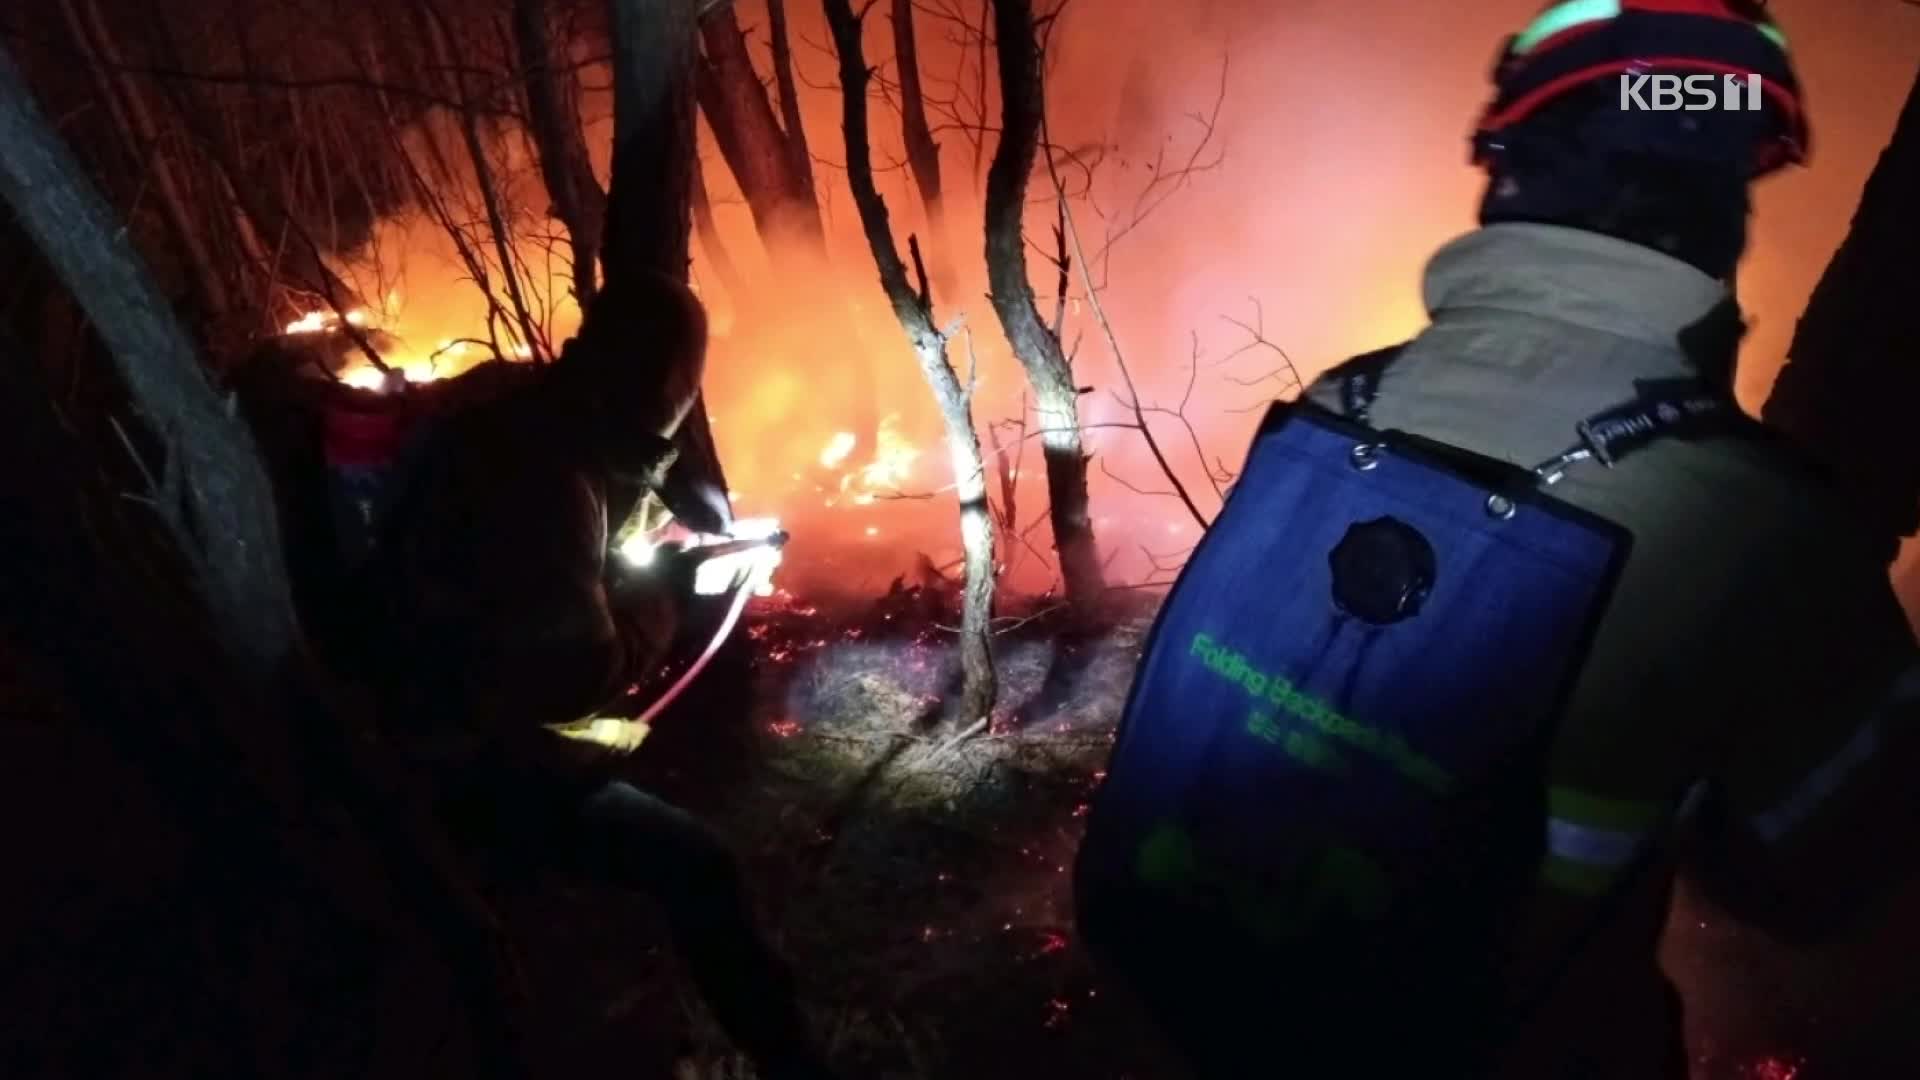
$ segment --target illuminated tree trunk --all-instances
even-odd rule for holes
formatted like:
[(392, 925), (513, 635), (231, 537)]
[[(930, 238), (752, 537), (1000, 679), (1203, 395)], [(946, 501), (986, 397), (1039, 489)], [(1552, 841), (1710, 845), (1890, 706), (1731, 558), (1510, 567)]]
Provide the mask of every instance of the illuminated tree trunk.
[(798, 168), (799, 158), (787, 131), (783, 131), (749, 55), (743, 33), (731, 3), (709, 14), (700, 25), (706, 60), (699, 67), (697, 86), (700, 105), (753, 214), (756, 226), (777, 261), (791, 244), (804, 254), (824, 257), (824, 228), (815, 196), (810, 167)]
[(886, 205), (875, 184), (870, 155), (867, 95), (871, 74), (863, 52), (861, 19), (846, 0), (823, 0), (838, 57), (843, 97), (843, 123), (849, 184), (889, 302), (910, 343), (942, 414), (959, 504), (965, 571), (963, 610), (960, 647), (964, 679), (959, 718), (961, 728), (970, 731), (987, 722), (997, 695), (990, 631), (995, 583), (994, 530), (986, 488), (987, 473), (970, 411), (970, 388), (963, 384), (948, 358), (948, 338), (935, 323), (924, 269), (920, 267), (920, 289), (916, 292), (896, 247)]
[(1044, 112), (1040, 46), (1036, 38), (1030, 0), (994, 0), (1002, 111), (1001, 139), (988, 175), (986, 207), (987, 233), (986, 253), (992, 300), (1007, 337), (1034, 390), (1048, 480), (1050, 519), (1068, 599), (1080, 614), (1093, 614), (1105, 594), (1090, 516), (1086, 456), (1078, 407), (1079, 391), (1058, 337), (1041, 319), (1028, 273), (1023, 226), (1028, 181), (1035, 161)]
[(582, 308), (590, 301), (597, 286), (598, 254), (605, 229), (606, 197), (594, 175), (581, 124), (579, 87), (564, 50), (556, 47), (550, 32), (546, 0), (514, 0), (513, 27), (514, 44), (525, 82), (529, 129), (538, 152), (541, 171), (552, 203), (552, 215), (568, 229), (575, 295)]
[(1920, 450), (1911, 435), (1920, 424), (1920, 322), (1912, 312), (1914, 297), (1920, 294), (1920, 106), (1920, 81), (1915, 81), (1892, 139), (1867, 183), (1849, 232), (1814, 292), (1796, 332), (1787, 363), (1763, 411), (1764, 418), (1790, 432), (1854, 488), (1876, 524), (1887, 530), (1889, 560), (1897, 547), (1892, 539), (1920, 532)]

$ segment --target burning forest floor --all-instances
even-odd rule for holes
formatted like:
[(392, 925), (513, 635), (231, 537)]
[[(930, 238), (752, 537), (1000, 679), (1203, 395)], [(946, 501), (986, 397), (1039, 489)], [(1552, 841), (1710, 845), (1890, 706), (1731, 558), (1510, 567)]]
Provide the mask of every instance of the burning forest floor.
[[(1063, 644), (1058, 612), (1039, 608), (1005, 619), (996, 644), (1003, 709), (987, 731), (959, 743), (944, 735), (940, 703), (958, 667), (946, 616), (917, 589), (880, 599), (815, 606), (781, 598), (750, 608), (747, 622), (634, 758), (631, 778), (714, 822), (741, 854), (770, 926), (798, 969), (812, 1017), (844, 1075), (862, 1080), (1171, 1078), (1185, 1075), (1127, 1004), (1098, 985), (1071, 931), (1070, 861), (1153, 610), (1153, 597), (1136, 595), (1105, 630)], [(1912, 1075), (1911, 994), (1872, 943), (1796, 957), (1714, 916), (1682, 891), (1665, 948), (1665, 963), (1687, 995), (1695, 1080), (1809, 1080)], [(675, 1076), (675, 1080), (751, 1080), (673, 965), (663, 928), (644, 902), (596, 889), (540, 888), (508, 903), (506, 913), (522, 940), (537, 1006), (566, 1061), (553, 1075)], [(1758, 981), (1773, 988), (1761, 1001), (1747, 991)]]

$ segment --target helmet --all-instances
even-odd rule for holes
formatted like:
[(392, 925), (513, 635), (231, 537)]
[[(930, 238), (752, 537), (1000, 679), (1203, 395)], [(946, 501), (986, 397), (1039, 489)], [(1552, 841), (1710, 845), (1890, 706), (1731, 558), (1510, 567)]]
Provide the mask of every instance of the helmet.
[(1783, 31), (1769, 18), (1764, 0), (1568, 0), (1550, 5), (1529, 27), (1506, 41), (1493, 75), (1497, 96), (1481, 117), (1473, 139), (1475, 164), (1491, 167), (1499, 158), (1506, 133), (1573, 91), (1593, 89), (1611, 79), (1655, 72), (1759, 77), (1769, 122), (1755, 149), (1750, 175), (1756, 178), (1806, 160), (1811, 136)]

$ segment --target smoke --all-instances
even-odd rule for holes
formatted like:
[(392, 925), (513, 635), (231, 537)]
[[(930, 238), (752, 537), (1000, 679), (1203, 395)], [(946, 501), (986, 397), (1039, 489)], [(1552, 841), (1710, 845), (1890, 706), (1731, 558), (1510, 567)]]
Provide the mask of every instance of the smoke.
[[(1350, 355), (1405, 339), (1424, 324), (1419, 275), (1428, 255), (1472, 224), (1482, 178), (1467, 163), (1467, 133), (1484, 100), (1495, 47), (1539, 9), (1535, 0), (1437, 6), (1419, 1), (1071, 0), (1051, 36), (1048, 139), (1096, 169), (1072, 213), (1104, 283), (1102, 297), (1142, 400), (1185, 415), (1154, 414), (1154, 428), (1204, 513), (1220, 503), (1208, 467), (1236, 465), (1265, 403), (1288, 392), (1287, 361), (1306, 378)], [(876, 590), (925, 552), (937, 565), (958, 559), (958, 523), (931, 397), (887, 305), (846, 189), (835, 64), (817, 5), (789, 4), (803, 109), (830, 236), (831, 267), (805, 280), (779, 279), (708, 131), (701, 134), (704, 169), (727, 252), (751, 282), (745, 296), (727, 296), (698, 247), (694, 275), (716, 321), (707, 399), (743, 514), (779, 514), (795, 526), (786, 582)], [(1792, 41), (1816, 124), (1814, 163), (1761, 187), (1751, 249), (1741, 275), (1742, 298), (1753, 320), (1739, 383), (1744, 401), (1757, 408), (1782, 362), (1795, 320), (1844, 231), (1920, 57), (1920, 12), (1885, 0), (1783, 0), (1774, 6)], [(873, 103), (874, 159), (903, 252), (909, 233), (949, 256), (962, 280), (936, 297), (941, 322), (964, 327), (952, 360), (979, 381), (974, 417), (981, 424), (1020, 416), (1022, 381), (986, 299), (981, 197), (999, 107), (990, 67), (981, 79), (976, 0), (918, 3), (921, 52), (954, 220), (944, 236), (929, 229), (908, 178), (897, 110), (889, 100)], [(1093, 318), (1076, 267), (1063, 337), (1075, 352), (1093, 455), (1094, 512), (1113, 581), (1138, 581), (1194, 543), (1199, 528), (1168, 489), (1132, 423), (1113, 350)], [(901, 441), (924, 451), (889, 476), (895, 492), (864, 491), (819, 459), (837, 435), (885, 420)], [(1029, 256), (1042, 310), (1050, 315), (1057, 290), (1049, 181), (1042, 171), (1029, 195)], [(1027, 445), (1017, 490), (1018, 521), (1032, 547), (1050, 555), (1038, 445)], [(869, 16), (867, 47), (883, 90), (895, 83), (887, 4)], [(610, 101), (589, 92), (590, 141), (605, 179)], [(769, 70), (763, 4), (735, 4), (764, 73)], [(1037, 586), (1049, 577), (1038, 555), (1015, 542), (1019, 583)], [(1256, 318), (1273, 347), (1247, 348)], [(1078, 192), (1090, 174), (1070, 167), (1062, 174)]]

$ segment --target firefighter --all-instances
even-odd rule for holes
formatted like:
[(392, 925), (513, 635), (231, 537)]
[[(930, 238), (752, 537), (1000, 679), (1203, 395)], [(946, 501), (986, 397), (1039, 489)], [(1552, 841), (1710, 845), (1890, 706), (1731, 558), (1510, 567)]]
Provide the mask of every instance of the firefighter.
[[(676, 457), (671, 440), (698, 394), (706, 344), (705, 312), (683, 284), (662, 276), (614, 281), (589, 309), (583, 327), (553, 364), (435, 417), (431, 433), (400, 477), (376, 542), (332, 619), (328, 658), (380, 701), (383, 729), (424, 774), (455, 837), (503, 872), (549, 867), (650, 896), (661, 904), (688, 972), (731, 1037), (774, 1080), (827, 1076), (802, 1024), (791, 974), (758, 929), (739, 867), (718, 838), (692, 815), (619, 779), (619, 764), (647, 735), (630, 720), (587, 719), (658, 665), (678, 626), (690, 585), (668, 570), (634, 571), (609, 558), (610, 534), (637, 498), (712, 486), (666, 481)], [(699, 529), (726, 527), (711, 501), (679, 500)]]
[[(1869, 835), (1904, 835), (1914, 819), (1912, 731), (1920, 710), (1920, 654), (1868, 528), (1796, 452), (1772, 440), (1657, 440), (1615, 466), (1571, 469), (1554, 489), (1558, 497), (1628, 528), (1634, 544), (1550, 748), (1538, 878), (1508, 932), (1503, 1072), (1508, 1077), (1685, 1078), (1679, 999), (1655, 960), (1677, 872), (1690, 872), (1731, 910), (1783, 938), (1806, 941), (1837, 932), (1906, 865)], [(1384, 375), (1370, 421), (1528, 467), (1563, 451), (1578, 422), (1635, 396), (1637, 381), (1705, 377), (1730, 390), (1744, 324), (1729, 284), (1746, 245), (1751, 183), (1804, 159), (1809, 133), (1785, 35), (1759, 4), (1717, 0), (1577, 0), (1553, 5), (1503, 49), (1473, 155), (1489, 176), (1477, 229), (1444, 246), (1428, 264), (1423, 285), (1431, 322)], [(1709, 75), (1717, 92), (1759, 84), (1759, 108), (1643, 111), (1623, 87), (1648, 74)], [(1337, 407), (1343, 384), (1339, 368), (1308, 391), (1314, 401)]]

